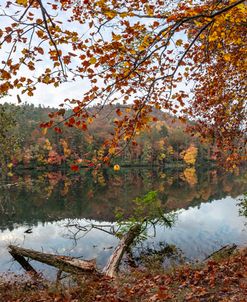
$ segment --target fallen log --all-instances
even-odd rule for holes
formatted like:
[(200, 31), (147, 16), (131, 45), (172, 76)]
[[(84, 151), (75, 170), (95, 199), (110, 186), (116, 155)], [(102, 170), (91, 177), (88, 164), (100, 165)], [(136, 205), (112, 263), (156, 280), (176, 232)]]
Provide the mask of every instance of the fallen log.
[(35, 271), (30, 264), (26, 261), (24, 257), (27, 257), (40, 262), (53, 266), (63, 271), (70, 273), (98, 273), (96, 270), (96, 260), (82, 260), (66, 256), (62, 256), (51, 254), (40, 252), (34, 250), (18, 247), (13, 245), (9, 245), (8, 248), (10, 253), (14, 259), (18, 261), (25, 270), (30, 271)]
[[(74, 274), (88, 273), (92, 274), (99, 276), (103, 274), (96, 270), (96, 260), (81, 260), (74, 258), (66, 256), (61, 256), (40, 252), (30, 249), (23, 248), (9, 244), (8, 248), (9, 252), (15, 260), (19, 262), (22, 267), (27, 271), (31, 271), (37, 274), (37, 273), (27, 260), (23, 257), (26, 257), (58, 268), (61, 271)], [(128, 249), (133, 242), (136, 237), (140, 234), (141, 230), (141, 224), (136, 224), (124, 235), (115, 249), (103, 271), (104, 275), (111, 277), (115, 276), (116, 272), (117, 272), (122, 258), (124, 254)]]
[(103, 272), (106, 276), (113, 277), (116, 273), (119, 267), (122, 258), (124, 254), (137, 236), (140, 234), (141, 230), (141, 224), (137, 224), (130, 228), (130, 230), (123, 236), (118, 245), (115, 249), (103, 271)]
[(9, 252), (16, 261), (19, 262), (19, 263), (23, 268), (24, 269), (28, 272), (29, 272), (35, 276), (39, 276), (38, 272), (34, 269), (28, 261), (22, 256), (14, 252), (10, 249)]

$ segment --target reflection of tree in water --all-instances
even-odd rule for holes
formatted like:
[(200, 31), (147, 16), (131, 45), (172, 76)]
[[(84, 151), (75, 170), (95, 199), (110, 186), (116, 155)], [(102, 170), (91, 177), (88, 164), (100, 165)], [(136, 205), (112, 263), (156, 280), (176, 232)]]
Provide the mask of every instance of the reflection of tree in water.
[(10, 185), (3, 185), (1, 189), (0, 202), (0, 214), (4, 215), (10, 219), (15, 215), (15, 208), (12, 202), (11, 201), (10, 196), (8, 193), (8, 189), (12, 186)]
[[(146, 246), (142, 245), (135, 249), (135, 257), (132, 252), (131, 256), (131, 260), (130, 265), (135, 266), (142, 266), (148, 269), (153, 271), (156, 269), (159, 271), (162, 266), (165, 269), (172, 266), (185, 263), (185, 259), (181, 250), (174, 245), (168, 244), (163, 242), (159, 242), (159, 243), (155, 245), (150, 243)], [(127, 260), (130, 260), (129, 255), (126, 256)]]
[[(175, 247), (171, 248), (171, 246), (162, 246), (162, 248), (155, 252), (150, 249), (143, 249), (138, 258), (136, 251), (133, 252), (133, 246), (138, 245), (140, 247), (143, 241), (148, 238), (156, 236), (156, 227), (170, 228), (174, 225), (177, 218), (177, 213), (164, 213), (164, 209), (159, 199), (156, 191), (150, 191), (142, 197), (135, 198), (132, 202), (132, 213), (126, 212), (122, 209), (116, 212), (116, 222), (111, 224), (100, 223), (76, 220), (69, 220), (64, 226), (66, 230), (63, 236), (74, 242), (72, 249), (79, 244), (80, 240), (85, 237), (94, 230), (100, 231), (113, 236), (117, 237), (120, 241), (113, 254), (118, 253), (118, 248), (121, 247), (123, 251), (120, 257), (121, 260), (125, 252), (127, 263), (132, 266), (136, 266), (138, 262), (144, 255), (144, 250), (147, 254), (146, 257), (147, 261), (151, 254), (159, 255), (159, 259), (167, 257), (177, 261), (179, 255)], [(153, 232), (149, 232), (151, 228)], [(109, 248), (112, 249), (113, 245)]]
[[(239, 215), (243, 216), (247, 218), (247, 192), (245, 192), (243, 198), (241, 198), (239, 204), (238, 202), (239, 210)], [(247, 222), (246, 223), (247, 225)]]
[[(149, 191), (156, 190), (162, 205), (167, 212), (174, 210), (191, 206), (199, 205), (200, 203), (222, 198), (228, 195), (235, 197), (247, 190), (246, 172), (238, 175), (228, 174), (222, 174), (218, 171), (214, 170), (209, 171), (201, 170), (193, 171), (189, 173), (182, 170), (161, 170), (134, 168), (136, 169), (122, 169), (117, 173), (112, 170), (103, 170), (91, 172), (83, 170), (80, 175), (68, 175), (61, 171), (53, 171), (33, 174), (27, 174), (23, 176), (14, 175), (11, 179), (10, 183), (17, 183), (18, 185), (5, 187), (0, 185), (0, 196), (3, 196), (8, 202), (1, 201), (0, 212), (1, 228), (9, 227), (15, 223), (20, 223), (33, 224), (39, 221), (43, 222), (56, 220), (64, 218), (89, 218), (101, 221), (114, 221), (115, 218), (114, 213), (116, 208), (120, 208), (127, 212), (131, 213), (132, 209), (132, 205), (131, 201), (138, 196), (142, 196)], [(5, 213), (5, 207), (11, 208), (14, 216), (10, 219)]]
[(150, 235), (150, 229), (154, 230), (153, 231), (153, 236), (157, 235), (156, 234), (156, 229), (157, 225), (167, 227), (171, 227), (174, 225), (177, 215), (175, 212), (168, 213), (164, 213), (164, 208), (159, 199), (156, 191), (150, 191), (142, 197), (135, 198), (132, 202), (132, 210), (131, 214), (127, 211), (123, 209), (116, 209), (115, 214), (115, 223), (99, 223), (88, 221), (84, 221), (83, 225), (80, 220), (76, 219), (69, 219), (65, 226), (69, 232), (65, 235), (69, 238), (74, 240), (76, 246), (78, 240), (84, 237), (91, 231), (95, 229), (102, 231), (120, 238), (131, 229), (135, 225), (139, 224), (141, 228), (139, 239), (147, 238), (147, 231)]

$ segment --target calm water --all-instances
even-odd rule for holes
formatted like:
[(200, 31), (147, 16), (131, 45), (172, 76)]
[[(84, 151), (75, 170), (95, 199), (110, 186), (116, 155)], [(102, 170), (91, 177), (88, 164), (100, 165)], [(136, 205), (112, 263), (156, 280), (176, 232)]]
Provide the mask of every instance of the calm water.
[[(13, 262), (6, 249), (7, 245), (11, 243), (47, 252), (52, 252), (90, 259), (95, 258), (99, 267), (104, 266), (119, 240), (115, 237), (101, 230), (109, 231), (114, 223), (116, 210), (121, 208), (127, 216), (132, 212), (134, 198), (142, 196), (151, 190), (156, 190), (164, 212), (176, 212), (176, 219), (172, 228), (157, 225), (155, 237), (151, 227), (148, 232), (148, 238), (134, 246), (133, 253), (136, 261), (140, 261), (140, 257), (144, 252), (159, 251), (167, 245), (175, 247), (185, 260), (203, 259), (212, 252), (227, 244), (234, 243), (243, 245), (247, 243), (247, 219), (239, 215), (239, 199), (243, 193), (247, 191), (247, 173), (243, 172), (236, 175), (229, 174), (225, 175), (216, 170), (196, 172), (192, 169), (177, 171), (166, 171), (142, 168), (132, 168), (114, 172), (110, 170), (100, 171), (92, 173), (84, 171), (79, 175), (69, 175), (62, 172), (50, 172), (33, 174), (15, 175), (7, 181), (0, 184), (0, 272), (9, 270), (16, 272), (22, 272), (18, 264)], [(38, 263), (33, 264), (38, 269), (50, 271), (47, 267)], [(92, 224), (98, 226), (90, 231)], [(25, 233), (26, 229), (30, 229), (30, 233)]]

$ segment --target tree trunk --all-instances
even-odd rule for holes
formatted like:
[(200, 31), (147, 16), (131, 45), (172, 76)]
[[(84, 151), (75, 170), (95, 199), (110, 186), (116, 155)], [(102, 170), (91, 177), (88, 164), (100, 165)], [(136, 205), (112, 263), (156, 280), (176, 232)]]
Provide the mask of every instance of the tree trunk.
[(56, 267), (61, 270), (70, 273), (93, 273), (91, 272), (97, 273), (96, 268), (96, 264), (95, 260), (88, 260), (90, 261), (76, 259), (71, 257), (65, 256), (61, 256), (45, 253), (39, 252), (34, 250), (17, 247), (18, 246), (9, 245), (8, 249), (13, 258), (19, 262), (25, 270), (34, 270), (25, 259), (24, 256), (40, 262)]
[(120, 264), (120, 262), (125, 252), (128, 248), (133, 242), (136, 237), (140, 234), (141, 230), (141, 224), (136, 224), (123, 236), (118, 245), (115, 249), (103, 271), (103, 272), (106, 276), (113, 277), (116, 273)]

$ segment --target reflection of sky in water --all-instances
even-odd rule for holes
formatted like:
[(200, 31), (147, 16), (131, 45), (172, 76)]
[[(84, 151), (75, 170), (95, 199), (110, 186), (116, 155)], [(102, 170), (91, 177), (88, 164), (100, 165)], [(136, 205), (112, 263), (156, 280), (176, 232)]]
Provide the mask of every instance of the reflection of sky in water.
[(214, 251), (227, 244), (235, 243), (240, 245), (247, 244), (247, 226), (244, 225), (247, 219), (243, 217), (239, 217), (238, 210), (240, 209), (236, 206), (237, 201), (229, 197), (219, 200), (213, 202), (201, 204), (199, 208), (189, 208), (188, 210), (184, 210), (179, 214), (178, 221), (172, 229), (164, 229), (160, 227), (157, 229), (157, 233), (155, 240), (149, 239), (149, 243), (165, 242), (175, 245), (182, 250), (185, 256), (190, 259), (203, 259)]
[[(191, 208), (179, 212), (178, 220), (172, 229), (165, 229), (161, 227), (157, 227), (157, 234), (155, 238), (149, 238), (145, 244), (155, 246), (160, 242), (173, 244), (182, 250), (185, 256), (190, 259), (202, 259), (209, 254), (223, 246), (230, 243), (243, 244), (247, 244), (247, 226), (244, 225), (246, 218), (238, 216), (238, 212), (237, 201), (229, 197), (209, 203), (201, 204), (199, 208)], [(11, 270), (18, 271), (20, 266), (16, 263), (12, 263), (6, 249), (7, 244), (19, 244), (24, 247), (47, 252), (62, 254), (68, 254), (74, 256), (81, 256), (85, 259), (97, 258), (97, 265), (101, 267), (105, 264), (113, 249), (111, 247), (116, 245), (118, 241), (115, 237), (99, 230), (92, 230), (84, 237), (79, 239), (76, 246), (73, 240), (68, 239), (64, 234), (69, 234), (67, 229), (64, 226), (68, 220), (62, 220), (58, 222), (39, 224), (33, 228), (33, 233), (29, 234), (23, 233), (28, 227), (23, 226), (18, 227), (12, 231), (6, 230), (0, 233), (0, 271), (4, 271), (10, 268)], [(35, 268), (42, 269), (42, 264), (37, 264)], [(90, 222), (82, 219), (81, 224)]]
[[(68, 229), (63, 226), (69, 221), (65, 220), (58, 221), (60, 222), (47, 223), (43, 224), (39, 223), (37, 227), (33, 227), (31, 234), (24, 234), (28, 227), (22, 226), (17, 228), (12, 231), (6, 230), (0, 234), (0, 273), (9, 269), (15, 270), (19, 267), (14, 263), (10, 262), (11, 260), (6, 250), (7, 244), (16, 244), (28, 248), (45, 252), (51, 253), (64, 254), (83, 258), (84, 259), (91, 259), (96, 258), (98, 266), (100, 266), (106, 262), (112, 251), (112, 247), (116, 245), (118, 241), (116, 238), (99, 230), (92, 230), (84, 237), (79, 239), (76, 246), (74, 240), (69, 239), (66, 235), (69, 234)], [(80, 220), (82, 224), (87, 224), (91, 221)], [(39, 269), (43, 267), (38, 262), (35, 267)]]

